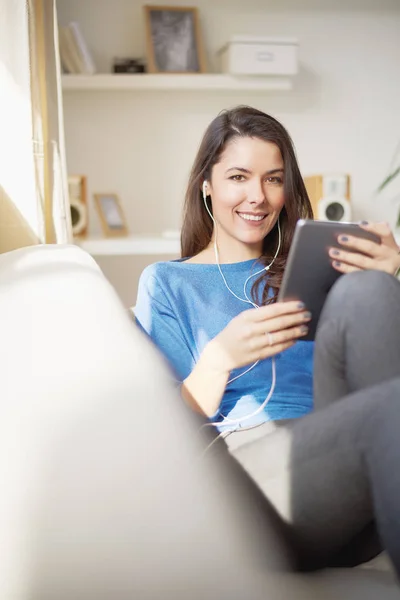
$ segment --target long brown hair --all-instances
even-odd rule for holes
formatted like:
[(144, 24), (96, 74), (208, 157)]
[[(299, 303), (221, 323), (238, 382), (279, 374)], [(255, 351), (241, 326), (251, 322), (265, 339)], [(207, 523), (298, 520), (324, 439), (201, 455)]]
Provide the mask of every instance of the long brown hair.
[[(249, 106), (239, 106), (232, 109), (222, 111), (209, 125), (203, 137), (191, 171), (185, 197), (181, 235), (181, 254), (183, 258), (194, 256), (206, 248), (212, 239), (213, 223), (205, 208), (201, 188), (204, 180), (211, 180), (212, 168), (219, 160), (228, 143), (235, 137), (251, 137), (274, 143), (280, 150), (284, 165), (284, 191), (285, 203), (279, 217), (282, 237), (280, 251), (269, 271), (262, 274), (252, 285), (252, 298), (257, 302), (260, 286), (267, 280), (262, 293), (262, 305), (275, 301), (280, 287), (287, 258), (297, 220), (301, 218), (313, 218), (312, 208), (298, 165), (292, 140), (283, 125), (270, 115)], [(276, 224), (264, 239), (262, 255), (259, 260), (266, 265), (272, 260), (278, 245), (278, 228)], [(273, 293), (272, 297), (268, 298), (271, 289)]]

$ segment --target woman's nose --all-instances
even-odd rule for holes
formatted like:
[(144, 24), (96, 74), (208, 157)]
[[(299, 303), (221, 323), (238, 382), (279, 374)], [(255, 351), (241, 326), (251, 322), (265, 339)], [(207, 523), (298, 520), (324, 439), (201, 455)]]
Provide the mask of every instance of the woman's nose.
[(264, 189), (261, 183), (259, 181), (258, 183), (253, 185), (250, 191), (249, 203), (253, 204), (259, 204), (265, 201), (266, 198)]

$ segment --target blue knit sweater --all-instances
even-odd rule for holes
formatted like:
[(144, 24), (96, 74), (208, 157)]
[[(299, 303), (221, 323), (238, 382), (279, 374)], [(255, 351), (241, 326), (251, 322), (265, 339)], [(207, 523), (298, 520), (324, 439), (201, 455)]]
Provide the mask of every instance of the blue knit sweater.
[[(138, 324), (150, 337), (169, 361), (178, 379), (182, 381), (190, 374), (208, 341), (215, 337), (235, 316), (252, 307), (237, 299), (227, 290), (216, 265), (189, 263), (181, 260), (155, 263), (144, 270), (140, 278), (135, 315)], [(313, 406), (312, 393), (313, 342), (298, 341), (293, 347), (276, 356), (276, 383), (273, 395), (263, 410), (255, 417), (243, 420), (242, 426), (246, 427), (270, 420), (297, 418), (310, 412)], [(224, 416), (230, 419), (240, 419), (253, 412), (263, 403), (271, 387), (272, 359), (265, 359), (249, 372), (227, 386), (218, 412), (214, 420), (222, 422)], [(229, 286), (239, 297), (244, 298), (243, 287), (247, 277), (263, 266), (257, 261), (250, 260), (242, 262), (220, 265)], [(250, 280), (245, 291), (250, 298), (251, 285), (254, 280)], [(243, 371), (248, 367), (232, 371), (231, 378)]]

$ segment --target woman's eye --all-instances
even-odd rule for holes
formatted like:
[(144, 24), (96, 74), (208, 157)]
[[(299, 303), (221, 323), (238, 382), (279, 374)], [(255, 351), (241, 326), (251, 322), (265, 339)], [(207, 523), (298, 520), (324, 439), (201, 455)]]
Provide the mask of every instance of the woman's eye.
[(244, 176), (239, 174), (235, 175), (234, 175), (229, 179), (236, 181), (242, 181), (244, 180)]
[(271, 177), (267, 178), (267, 180), (268, 183), (277, 184), (282, 184), (283, 182), (282, 178), (278, 177)]

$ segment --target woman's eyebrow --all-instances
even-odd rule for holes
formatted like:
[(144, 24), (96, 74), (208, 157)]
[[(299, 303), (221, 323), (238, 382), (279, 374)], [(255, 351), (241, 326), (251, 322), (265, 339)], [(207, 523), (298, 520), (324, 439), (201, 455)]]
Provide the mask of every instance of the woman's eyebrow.
[(251, 170), (241, 167), (232, 167), (228, 169), (227, 168), (226, 173), (227, 173), (231, 171), (237, 171), (242, 172), (247, 174), (251, 174)]
[[(229, 173), (231, 171), (237, 171), (248, 174), (251, 174), (251, 170), (241, 167), (232, 167), (228, 169), (227, 169), (225, 173)], [(278, 173), (283, 173), (285, 169), (281, 168), (275, 168), (277, 169), (273, 169), (266, 172), (266, 175), (272, 175)]]
[(276, 168), (278, 169), (274, 169), (269, 171), (268, 170), (266, 174), (268, 175), (272, 175), (278, 173), (283, 173), (284, 171), (284, 169), (282, 168)]

